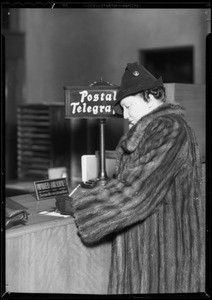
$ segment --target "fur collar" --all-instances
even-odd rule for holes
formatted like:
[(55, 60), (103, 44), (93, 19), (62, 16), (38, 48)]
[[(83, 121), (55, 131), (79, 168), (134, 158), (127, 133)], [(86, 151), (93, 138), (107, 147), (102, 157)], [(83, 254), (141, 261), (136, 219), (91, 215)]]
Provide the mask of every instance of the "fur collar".
[(122, 152), (123, 150), (130, 153), (134, 152), (142, 138), (146, 128), (152, 121), (161, 116), (169, 114), (175, 114), (183, 116), (185, 115), (185, 109), (181, 106), (179, 104), (175, 104), (165, 103), (158, 107), (148, 114), (140, 119), (121, 139), (117, 148), (117, 151)]

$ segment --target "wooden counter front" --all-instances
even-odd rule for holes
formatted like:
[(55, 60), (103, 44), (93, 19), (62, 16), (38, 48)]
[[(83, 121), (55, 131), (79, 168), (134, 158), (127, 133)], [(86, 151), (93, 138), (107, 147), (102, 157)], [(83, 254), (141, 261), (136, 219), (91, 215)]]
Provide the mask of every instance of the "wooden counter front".
[(35, 293), (51, 293), (106, 294), (107, 290), (111, 253), (111, 243), (105, 243), (92, 247), (88, 247), (84, 245), (77, 234), (76, 226), (72, 217), (65, 218), (38, 214), (41, 211), (47, 210), (55, 205), (55, 198), (37, 201), (36, 196), (31, 194), (11, 197), (11, 199), (27, 207), (30, 214), (27, 225), (20, 225), (6, 230), (6, 282), (8, 292)]

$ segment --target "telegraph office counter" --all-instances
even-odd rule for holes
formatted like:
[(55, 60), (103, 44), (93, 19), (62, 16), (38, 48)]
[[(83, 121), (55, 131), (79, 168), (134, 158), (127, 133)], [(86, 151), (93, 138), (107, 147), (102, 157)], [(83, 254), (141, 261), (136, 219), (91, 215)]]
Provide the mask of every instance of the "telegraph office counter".
[[(17, 293), (48, 293), (107, 294), (107, 289), (111, 255), (111, 243), (109, 242), (100, 244), (93, 247), (88, 247), (83, 244), (77, 234), (76, 226), (72, 217), (65, 217), (49, 216), (38, 213), (47, 210), (55, 206), (55, 198), (37, 201), (35, 194), (27, 194), (9, 198), (26, 207), (29, 214), (28, 224), (24, 225), (18, 225), (6, 230), (6, 279), (7, 291)], [(203, 166), (203, 186), (205, 186), (205, 163)], [(203, 195), (203, 201), (205, 201), (205, 195)]]
[(6, 283), (8, 292), (33, 293), (67, 293), (90, 294), (107, 294), (107, 289), (110, 264), (111, 246), (109, 242), (90, 247), (84, 245), (77, 234), (76, 226), (72, 217), (61, 217), (39, 214), (39, 212), (48, 210), (55, 205), (55, 198), (47, 199), (38, 201), (35, 194), (19, 195), (9, 198), (13, 200), (27, 208), (27, 211), (30, 215), (26, 225), (18, 225), (6, 230), (6, 248), (5, 252), (6, 260)]

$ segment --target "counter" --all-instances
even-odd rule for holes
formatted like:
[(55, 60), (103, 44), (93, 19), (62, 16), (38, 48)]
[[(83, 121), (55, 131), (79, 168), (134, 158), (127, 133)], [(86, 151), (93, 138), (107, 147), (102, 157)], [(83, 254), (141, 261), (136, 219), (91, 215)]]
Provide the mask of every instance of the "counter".
[[(88, 247), (83, 244), (77, 234), (76, 226), (72, 217), (65, 218), (48, 216), (39, 214), (40, 211), (47, 210), (55, 205), (55, 198), (39, 201), (36, 200), (35, 194), (28, 194), (9, 198), (25, 206), (30, 214), (28, 222), (26, 226), (20, 225), (6, 230), (6, 278), (7, 290), (10, 292), (33, 293), (43, 293), (96, 294), (107, 294), (107, 289), (111, 255), (111, 243), (103, 243), (93, 247)], [(203, 164), (203, 186), (204, 190), (203, 199), (205, 206), (205, 164)]]
[(77, 234), (76, 226), (72, 217), (62, 217), (50, 216), (39, 214), (39, 212), (47, 210), (55, 205), (55, 198), (38, 201), (35, 194), (28, 194), (9, 198), (26, 207), (29, 214), (29, 219), (26, 225), (19, 225), (6, 230), (6, 249), (5, 253), (6, 259), (6, 283), (8, 292), (35, 293), (49, 293), (106, 294), (107, 290), (111, 253), (111, 245), (109, 242), (90, 247), (84, 245)]

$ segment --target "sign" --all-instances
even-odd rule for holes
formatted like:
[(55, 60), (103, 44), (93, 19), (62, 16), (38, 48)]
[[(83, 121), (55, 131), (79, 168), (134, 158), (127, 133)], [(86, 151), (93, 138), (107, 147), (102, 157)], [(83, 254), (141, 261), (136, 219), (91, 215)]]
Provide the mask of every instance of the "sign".
[(117, 91), (119, 87), (108, 84), (101, 84), (95, 86), (95, 85), (87, 87), (65, 87), (65, 118), (102, 118), (121, 117), (116, 114), (112, 107), (116, 100)]
[(67, 179), (65, 178), (57, 178), (59, 179), (46, 180), (38, 181), (34, 182), (35, 189), (37, 198), (37, 200), (40, 200), (50, 198), (54, 196), (60, 195), (69, 194), (69, 189), (67, 183)]

